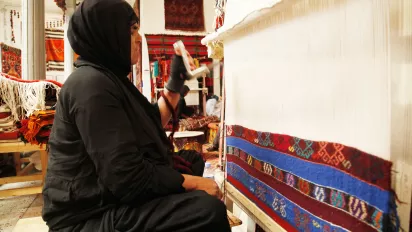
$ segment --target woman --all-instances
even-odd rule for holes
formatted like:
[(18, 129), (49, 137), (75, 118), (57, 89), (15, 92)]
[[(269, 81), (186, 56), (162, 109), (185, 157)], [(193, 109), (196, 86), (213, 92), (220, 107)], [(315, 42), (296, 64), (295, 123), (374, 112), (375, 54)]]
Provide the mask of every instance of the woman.
[[(77, 68), (66, 81), (61, 91), (57, 106), (54, 124), (49, 142), (49, 164), (43, 192), (44, 200), (43, 217), (51, 231), (223, 231), (230, 231), (224, 204), (219, 200), (221, 193), (213, 181), (200, 177), (181, 173), (172, 167), (172, 157), (169, 152), (168, 141), (162, 127), (170, 120), (171, 112), (168, 108), (175, 108), (179, 98), (179, 92), (184, 82), (185, 73), (181, 57), (177, 56), (173, 59), (171, 75), (164, 94), (157, 106), (152, 106), (126, 77), (130, 70), (130, 66), (138, 61), (137, 45), (141, 40), (139, 29), (139, 21), (130, 5), (123, 0), (85, 0), (78, 8), (71, 19), (68, 34), (69, 41), (73, 49), (80, 57), (75, 64)], [(199, 166), (198, 158), (182, 155), (179, 162), (191, 173), (199, 172), (204, 167), (193, 167), (187, 163), (195, 163)]]

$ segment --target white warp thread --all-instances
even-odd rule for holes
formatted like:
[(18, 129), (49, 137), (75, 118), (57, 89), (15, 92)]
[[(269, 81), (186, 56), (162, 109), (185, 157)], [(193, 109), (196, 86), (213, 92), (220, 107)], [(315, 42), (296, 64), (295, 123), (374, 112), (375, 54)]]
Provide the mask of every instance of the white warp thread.
[(50, 88), (54, 88), (56, 90), (57, 100), (60, 92), (60, 87), (56, 84), (44, 81), (34, 82), (28, 83), (24, 82), (20, 82), (13, 80), (9, 79), (2, 74), (0, 76), (0, 97), (4, 102), (11, 110), (11, 113), (14, 120), (17, 121), (25, 116), (27, 117), (31, 115), (34, 111), (42, 110), (46, 110), (46, 89)]

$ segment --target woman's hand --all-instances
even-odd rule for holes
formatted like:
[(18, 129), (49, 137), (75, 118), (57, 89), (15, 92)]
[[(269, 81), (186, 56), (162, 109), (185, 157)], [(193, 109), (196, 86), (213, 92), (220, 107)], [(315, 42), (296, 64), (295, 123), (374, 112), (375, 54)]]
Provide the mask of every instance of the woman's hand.
[[(171, 68), (170, 77), (167, 84), (166, 85), (166, 89), (175, 93), (179, 93), (182, 88), (184, 84), (184, 81), (187, 80), (187, 71), (183, 61), (182, 54), (179, 48), (175, 48), (175, 53), (177, 54), (173, 56), (171, 64)], [(188, 56), (191, 69), (192, 70), (196, 69), (193, 59), (187, 51), (186, 50), (186, 55)]]
[(202, 190), (209, 194), (210, 195), (214, 196), (219, 199), (222, 199), (223, 195), (219, 188), (217, 184), (214, 180), (207, 178), (200, 177), (188, 175), (183, 174), (184, 178), (183, 186), (186, 190), (187, 191)]

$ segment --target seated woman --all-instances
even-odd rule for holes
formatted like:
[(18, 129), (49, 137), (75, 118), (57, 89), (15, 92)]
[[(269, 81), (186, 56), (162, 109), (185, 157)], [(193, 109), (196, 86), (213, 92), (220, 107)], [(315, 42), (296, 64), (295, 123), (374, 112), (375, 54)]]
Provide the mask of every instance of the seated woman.
[(221, 202), (221, 192), (214, 181), (194, 175), (182, 174), (174, 167), (180, 167), (188, 173), (202, 174), (204, 164), (200, 157), (183, 153), (178, 157), (170, 151), (170, 144), (163, 130), (178, 102), (181, 89), (186, 77), (186, 73), (181, 56), (174, 56), (172, 63), (171, 76), (163, 96), (154, 107), (147, 100), (127, 78), (132, 65), (138, 61), (138, 44), (142, 41), (139, 32), (139, 20), (130, 5), (125, 0), (85, 0), (78, 8), (71, 19), (68, 31), (68, 38), (73, 49), (81, 57), (75, 62), (76, 69), (66, 81), (61, 90), (49, 143), (49, 164), (43, 192), (44, 202), (43, 217), (51, 231), (100, 231), (104, 232), (125, 231), (230, 231), (225, 205)]

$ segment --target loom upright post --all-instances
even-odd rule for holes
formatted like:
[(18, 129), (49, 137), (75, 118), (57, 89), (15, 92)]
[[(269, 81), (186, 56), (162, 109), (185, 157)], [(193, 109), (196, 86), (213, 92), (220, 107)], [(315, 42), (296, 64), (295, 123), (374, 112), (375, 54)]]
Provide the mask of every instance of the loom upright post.
[(74, 69), (73, 65), (74, 61), (74, 53), (72, 49), (68, 40), (67, 33), (70, 19), (72, 16), (76, 8), (76, 0), (66, 0), (66, 7), (67, 9), (65, 13), (64, 32), (64, 45), (65, 43), (64, 50), (64, 61), (65, 59), (64, 66), (64, 79), (68, 79), (66, 78), (72, 73)]

